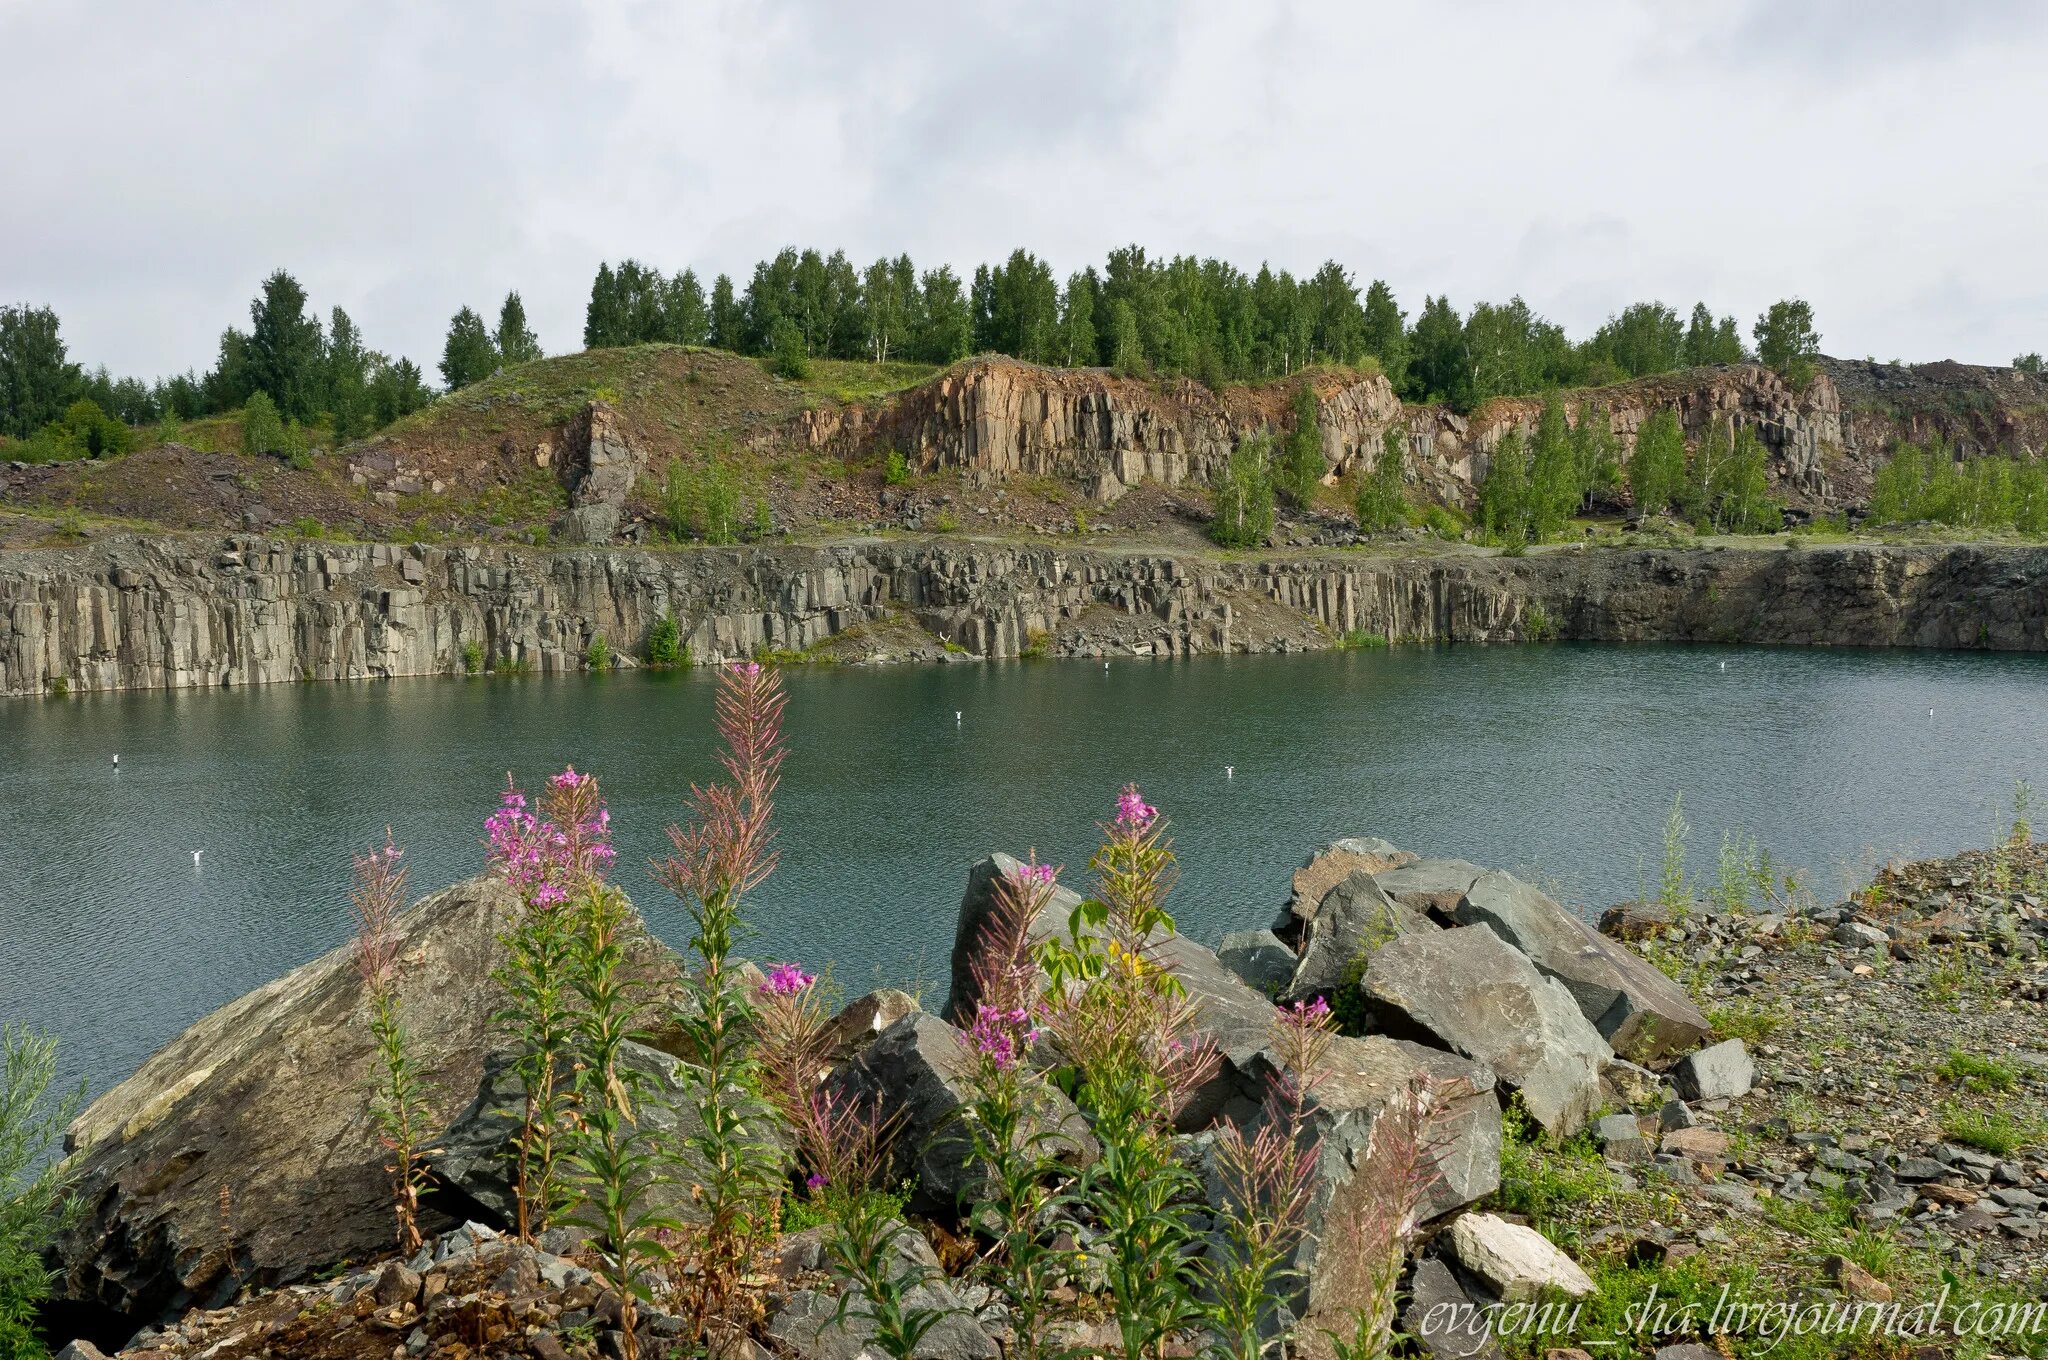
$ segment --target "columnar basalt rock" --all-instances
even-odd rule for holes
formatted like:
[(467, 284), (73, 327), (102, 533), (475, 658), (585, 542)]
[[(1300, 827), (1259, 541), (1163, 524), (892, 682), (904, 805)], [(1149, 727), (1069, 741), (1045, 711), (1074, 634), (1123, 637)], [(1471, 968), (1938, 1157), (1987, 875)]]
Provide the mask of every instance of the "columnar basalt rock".
[(314, 542), (256, 536), (114, 537), (84, 547), (0, 552), (0, 695), (138, 688), (174, 688), (459, 673), (472, 645), (488, 665), (545, 672), (580, 669), (589, 639), (602, 632), (616, 652), (638, 653), (658, 619), (673, 614), (699, 662), (813, 647), (859, 628), (904, 623), (975, 657), (1015, 657), (1039, 634), (1059, 656), (1168, 656), (1318, 649), (1352, 629), (1412, 642), (1500, 642), (1527, 639), (1540, 616), (1552, 637), (1583, 641), (1694, 641), (2048, 651), (2048, 548), (1856, 546), (1805, 550), (1545, 552), (1514, 558), (1460, 552), (1420, 558), (1294, 557), (1265, 560), (951, 540), (667, 551), (534, 549)]

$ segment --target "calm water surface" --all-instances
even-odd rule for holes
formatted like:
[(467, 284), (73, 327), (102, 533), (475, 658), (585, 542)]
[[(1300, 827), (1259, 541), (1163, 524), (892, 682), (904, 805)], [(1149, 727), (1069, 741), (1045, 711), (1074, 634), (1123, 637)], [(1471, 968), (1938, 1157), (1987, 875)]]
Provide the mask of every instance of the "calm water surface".
[[(2047, 661), (2021, 657), (1683, 648), (1508, 647), (1100, 664), (1071, 662), (793, 673), (779, 872), (759, 895), (753, 955), (830, 963), (849, 992), (887, 981), (941, 1000), (962, 870), (987, 849), (1035, 847), (1077, 876), (1118, 785), (1133, 778), (1173, 819), (1185, 874), (1175, 899), (1184, 928), (1203, 939), (1269, 920), (1302, 853), (1338, 834), (1378, 834), (1407, 847), (1526, 871), (1582, 906), (1630, 897), (1655, 870), (1659, 830), (1673, 795), (1683, 791), (1701, 872), (1726, 828), (1746, 828), (1828, 893), (1877, 852), (1945, 850), (1986, 841), (2019, 776), (2048, 789)], [(30, 1021), (62, 1036), (67, 1070), (103, 1091), (191, 1020), (345, 939), (350, 853), (393, 829), (421, 892), (478, 871), (480, 826), (509, 770), (529, 787), (567, 762), (603, 775), (621, 844), (619, 876), (664, 938), (685, 939), (681, 910), (646, 874), (689, 781), (713, 775), (708, 675), (437, 680), (0, 702), (0, 1019)]]

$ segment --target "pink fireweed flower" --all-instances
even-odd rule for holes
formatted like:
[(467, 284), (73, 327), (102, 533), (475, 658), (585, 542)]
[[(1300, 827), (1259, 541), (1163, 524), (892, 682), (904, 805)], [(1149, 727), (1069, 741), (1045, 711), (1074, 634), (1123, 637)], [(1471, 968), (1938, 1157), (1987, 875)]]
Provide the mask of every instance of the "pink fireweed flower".
[(761, 667), (759, 663), (751, 661), (731, 663), (730, 668), (734, 674), (746, 676), (754, 676), (760, 673)]
[(969, 1044), (999, 1071), (1008, 1071), (1040, 1036), (1040, 1031), (1030, 1024), (1031, 1017), (1026, 1009), (1019, 1007), (1004, 1009), (980, 1002), (977, 1007), (975, 1020), (968, 1033)]
[(1117, 800), (1117, 823), (1119, 827), (1134, 832), (1141, 832), (1147, 829), (1158, 816), (1158, 808), (1145, 802), (1135, 784), (1125, 785)]
[(759, 985), (758, 990), (763, 996), (794, 996), (810, 988), (816, 981), (816, 976), (805, 972), (796, 963), (778, 963), (767, 972), (764, 982)]
[(571, 767), (547, 780), (539, 815), (529, 810), (527, 799), (518, 789), (509, 787), (485, 824), (488, 859), (532, 906), (558, 906), (578, 884), (602, 877), (617, 855), (610, 841), (610, 820), (594, 776), (578, 773)]
[(1037, 884), (1050, 884), (1054, 882), (1056, 871), (1052, 864), (1022, 863), (1016, 865), (1008, 871), (1011, 878), (1022, 885)]

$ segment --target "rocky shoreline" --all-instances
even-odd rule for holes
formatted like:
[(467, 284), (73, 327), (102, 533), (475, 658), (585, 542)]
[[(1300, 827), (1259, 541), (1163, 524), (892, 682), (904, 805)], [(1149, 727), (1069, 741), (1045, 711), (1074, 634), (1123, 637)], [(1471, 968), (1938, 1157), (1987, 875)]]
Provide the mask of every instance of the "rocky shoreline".
[[(2039, 1355), (2048, 1349), (2048, 1044), (2048, 850), (2020, 835), (1991, 851), (1889, 869), (1839, 903), (1760, 883), (1757, 900), (1620, 905), (1593, 928), (1511, 875), (1359, 837), (1322, 847), (1298, 871), (1273, 927), (1229, 935), (1216, 953), (1176, 935), (1158, 947), (1222, 1060), (1179, 1119), (1185, 1157), (1211, 1156), (1215, 1124), (1251, 1117), (1259, 1073), (1271, 1070), (1276, 996), (1329, 996), (1346, 1022), (1316, 1096), (1321, 1143), (1309, 1231), (1319, 1234), (1369, 1181), (1365, 1152), (1400, 1091), (1425, 1074), (1449, 1093), (1429, 1118), (1439, 1171), (1403, 1280), (1400, 1329), (1435, 1360), (1590, 1346), (1680, 1360), (1771, 1351), (1769, 1321), (1628, 1328), (1623, 1310), (1649, 1297), (1915, 1305), (1946, 1299), (1951, 1331), (1932, 1323), (1917, 1354)], [(505, 1237), (503, 1163), (486, 1153), (507, 1139), (482, 987), (510, 895), (487, 877), (427, 897), (404, 920), (409, 992), (427, 1068), (453, 1096), (428, 1206), (437, 1239), (410, 1260), (389, 1260), (390, 1207), (356, 1082), (366, 1054), (346, 949), (316, 961), (199, 1022), (80, 1118), (68, 1137), (88, 1215), (61, 1243), (66, 1324), (135, 1360), (617, 1355), (619, 1303), (588, 1270), (580, 1233), (557, 1230), (532, 1246)], [(999, 879), (1017, 863), (998, 854), (973, 867), (957, 914), (952, 993), (938, 1015), (899, 991), (853, 999), (834, 1026), (833, 1073), (903, 1112), (910, 1208), (923, 1231), (902, 1240), (927, 1306), (949, 1310), (917, 1354), (994, 1359), (1015, 1346), (1001, 1301), (968, 1275), (954, 1220), (965, 1164), (945, 1133), (963, 1100), (958, 1069), (978, 947)], [(786, 1233), (753, 1282), (760, 1325), (723, 1354), (845, 1360), (870, 1353), (814, 1228)], [(1060, 1340), (1085, 1355), (1111, 1350), (1084, 1230), (1064, 1285)], [(1297, 1307), (1311, 1324), (1342, 1311), (1341, 1270), (1311, 1254)], [(1952, 1310), (2032, 1306), (2039, 1321), (1985, 1343), (1957, 1332)], [(682, 963), (643, 935), (633, 965), (660, 992)], [(643, 1353), (667, 1354), (678, 1325), (657, 1303), (640, 1311)], [(1573, 1303), (1570, 1326), (1517, 1331), (1515, 1304)], [(1062, 888), (1034, 920), (1033, 936), (1056, 933), (1079, 899)], [(1776, 1355), (1862, 1353), (1854, 1333)], [(672, 1070), (674, 1036), (651, 1035), (648, 1072)]]
[(1201, 553), (1016, 543), (958, 538), (858, 540), (830, 546), (554, 551), (498, 547), (308, 541), (263, 536), (132, 535), (79, 547), (0, 551), (0, 696), (449, 674), (478, 669), (552, 672), (584, 668), (595, 638), (629, 665), (667, 618), (699, 663), (768, 653), (855, 662), (1034, 656), (1148, 656), (1313, 650), (1363, 636), (1392, 642), (1657, 641), (2048, 651), (2048, 548), (1961, 545), (1736, 548), (1555, 550), (1515, 557), (1460, 551), (1405, 557), (1335, 551), (1244, 560)]

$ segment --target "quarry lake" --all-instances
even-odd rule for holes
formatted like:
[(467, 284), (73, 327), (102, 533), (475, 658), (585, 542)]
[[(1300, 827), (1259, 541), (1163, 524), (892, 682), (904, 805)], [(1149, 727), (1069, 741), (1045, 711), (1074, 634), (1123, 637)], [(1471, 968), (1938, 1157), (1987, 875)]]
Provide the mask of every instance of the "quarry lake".
[[(1881, 855), (1983, 845), (2009, 818), (2015, 779), (2048, 787), (2048, 663), (2037, 657), (1720, 648), (1531, 646), (1112, 663), (1058, 662), (796, 671), (788, 677), (790, 755), (780, 808), (782, 868), (756, 897), (751, 957), (828, 964), (849, 995), (886, 982), (942, 1001), (956, 906), (968, 863), (990, 849), (1037, 850), (1082, 881), (1095, 823), (1130, 779), (1172, 819), (1184, 874), (1172, 900), (1185, 931), (1211, 944), (1225, 931), (1270, 923), (1291, 871), (1314, 845), (1351, 833), (1522, 872), (1584, 910), (1632, 896), (1656, 877), (1661, 826), (1675, 794), (1684, 794), (1694, 872), (1709, 875), (1724, 830), (1748, 831), (1825, 898), (1837, 897)], [(603, 776), (620, 845), (618, 877), (666, 940), (684, 942), (683, 912), (646, 872), (691, 780), (712, 777), (711, 675), (691, 673), (300, 685), (229, 691), (131, 693), (0, 705), (0, 1018), (55, 1030), (68, 1072), (101, 1092), (194, 1018), (338, 944), (350, 933), (349, 856), (390, 830), (405, 849), (416, 896), (480, 870), (482, 824), (509, 772), (528, 789), (568, 762)]]

